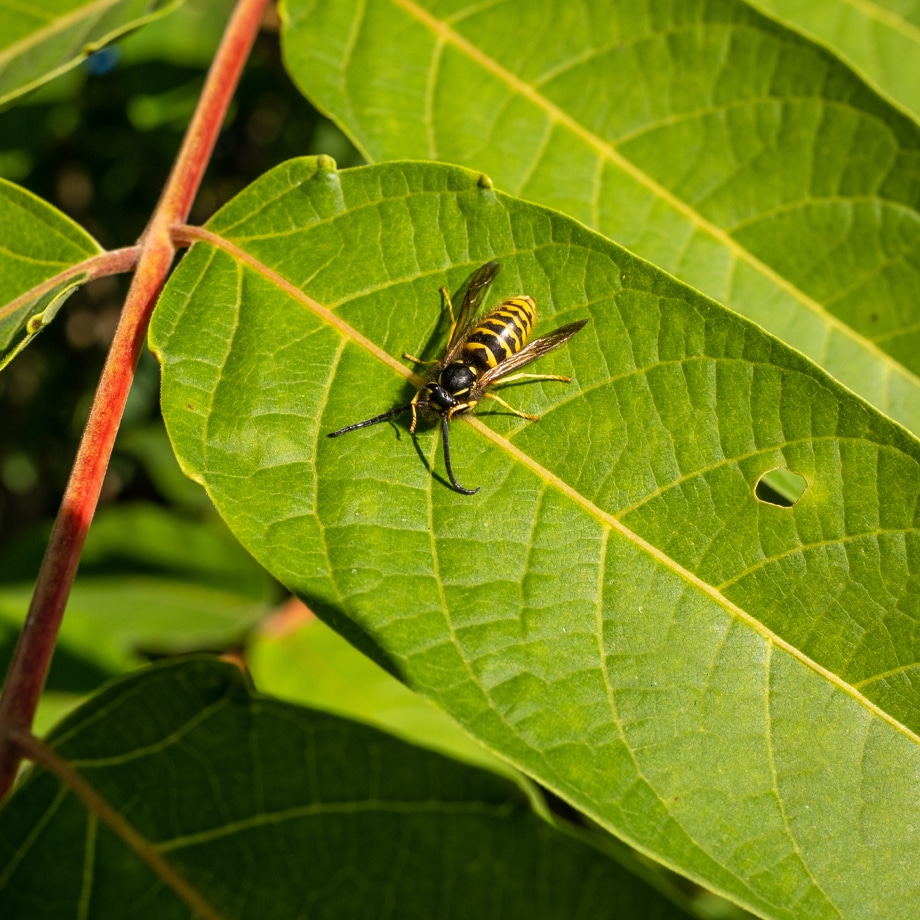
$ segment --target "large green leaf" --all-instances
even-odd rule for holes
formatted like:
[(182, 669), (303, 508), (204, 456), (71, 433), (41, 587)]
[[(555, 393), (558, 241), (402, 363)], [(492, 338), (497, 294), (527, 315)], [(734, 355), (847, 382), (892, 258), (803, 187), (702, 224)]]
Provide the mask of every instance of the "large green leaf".
[[(912, 916), (919, 910), (920, 828), (902, 817), (917, 806), (920, 706), (917, 689), (920, 444), (798, 354), (753, 325), (561, 214), (507, 197), (462, 168), (403, 162), (336, 173), (323, 159), (292, 161), (265, 175), (212, 219), (210, 243), (196, 243), (168, 284), (151, 326), (151, 344), (163, 364), (163, 412), (181, 464), (205, 487), (243, 545), (325, 619), (452, 715), (486, 745), (642, 850), (769, 917)], [(541, 382), (504, 390), (512, 405), (544, 416), (534, 423), (500, 411), (451, 426), (458, 480), (483, 490), (465, 497), (444, 486), (437, 430), (422, 426), (415, 449), (402, 421), (328, 440), (326, 433), (406, 401), (411, 391), (399, 353), (438, 355), (445, 332), (438, 286), (457, 292), (474, 269), (491, 258), (503, 265), (488, 302), (525, 291), (539, 303), (538, 332), (587, 316), (591, 324), (535, 368), (572, 374), (574, 383)], [(763, 503), (754, 495), (761, 475), (779, 467), (805, 476), (808, 490), (791, 509)]]
[[(49, 290), (38, 291), (35, 296), (14, 304), (17, 300), (70, 267), (100, 252), (100, 247), (85, 231), (59, 211), (20, 187), (0, 179), (0, 367), (13, 356), (52, 319), (63, 302), (83, 279), (79, 277), (64, 278)], [(12, 344), (17, 335), (22, 335), (16, 345)]]
[(428, 0), (346, 0), (340, 3), (288, 0), (284, 38), (287, 66), (307, 96), (339, 122), (371, 160), (433, 158), (487, 172), (501, 189), (567, 212), (743, 314), (822, 364), (833, 375), (910, 429), (920, 434), (920, 182), (920, 129), (825, 50), (734, 0), (678, 2), (672, 0), (503, 3), (432, 2)]
[(0, 106), (75, 66), (91, 54), (123, 33), (167, 12), (182, 0), (43, 0), (42, 3), (7, 3), (0, 6)]
[(832, 49), (843, 56), (880, 88), (916, 115), (920, 112), (920, 6), (913, 0), (875, 0), (871, 3), (834, 0), (751, 0), (753, 5), (826, 43)]
[[(536, 817), (521, 790), (507, 780), (420, 749), (364, 726), (251, 694), (237, 670), (212, 660), (163, 664), (113, 686), (67, 719), (49, 740), (53, 746), (141, 837), (140, 853), (160, 856), (219, 917), (265, 920), (303, 916), (431, 918), (632, 917), (679, 918), (688, 915), (581, 839)], [(170, 885), (168, 874), (144, 863), (52, 775), (35, 772), (5, 807), (0, 822), (0, 891), (4, 920), (86, 916), (97, 918), (166, 918), (191, 916)]]

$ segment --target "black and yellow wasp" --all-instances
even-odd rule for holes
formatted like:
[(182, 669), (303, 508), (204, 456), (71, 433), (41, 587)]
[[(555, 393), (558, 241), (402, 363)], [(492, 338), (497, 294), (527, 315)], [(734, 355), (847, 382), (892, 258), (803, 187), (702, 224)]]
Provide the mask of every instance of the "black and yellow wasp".
[(566, 342), (588, 322), (584, 319), (564, 326), (526, 345), (535, 321), (536, 303), (531, 297), (524, 295), (512, 297), (493, 309), (474, 327), (474, 321), (487, 292), (501, 267), (495, 262), (488, 262), (476, 271), (469, 281), (459, 315), (456, 320), (448, 291), (443, 286), (440, 290), (450, 311), (452, 323), (447, 349), (443, 358), (435, 361), (423, 361), (406, 353), (403, 357), (416, 363), (433, 365), (428, 381), (417, 392), (411, 402), (364, 421), (349, 425), (328, 435), (334, 437), (385, 421), (411, 408), (413, 418), (409, 433), (414, 433), (420, 412), (432, 416), (440, 416), (447, 474), (454, 489), (463, 494), (475, 494), (479, 489), (466, 489), (457, 482), (451, 466), (449, 442), (449, 424), (453, 417), (473, 410), (483, 397), (495, 400), (518, 416), (532, 420), (540, 418), (516, 410), (494, 393), (486, 392), (488, 386), (524, 379), (556, 380), (570, 382), (570, 376), (513, 373)]

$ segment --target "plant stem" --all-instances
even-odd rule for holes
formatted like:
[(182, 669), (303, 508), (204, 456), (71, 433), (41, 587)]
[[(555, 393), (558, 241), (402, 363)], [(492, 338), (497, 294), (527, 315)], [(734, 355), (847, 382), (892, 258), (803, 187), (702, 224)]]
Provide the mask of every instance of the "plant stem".
[(186, 220), (246, 60), (256, 36), (266, 0), (239, 0), (214, 60), (181, 149), (160, 200), (141, 239), (141, 252), (136, 272), (110, 348), (62, 502), (40, 570), (30, 608), (11, 662), (0, 703), (0, 799), (6, 795), (14, 782), (21, 757), (19, 750), (10, 740), (10, 731), (30, 729), (45, 682), (60, 624), (101, 488), (156, 298), (168, 274), (175, 252), (170, 236), (171, 225)]
[(152, 842), (145, 837), (85, 779), (54, 751), (29, 733), (17, 728), (10, 733), (9, 741), (18, 751), (56, 776), (63, 785), (83, 801), (90, 813), (110, 828), (141, 861), (145, 863), (164, 886), (169, 888), (191, 909), (193, 916), (213, 920), (219, 920), (223, 917), (160, 853)]
[(43, 295), (57, 287), (60, 283), (73, 279), (79, 279), (82, 283), (128, 271), (136, 267), (141, 247), (135, 246), (99, 253), (80, 262), (47, 279), (0, 308), (0, 320), (12, 315), (24, 305), (37, 300)]

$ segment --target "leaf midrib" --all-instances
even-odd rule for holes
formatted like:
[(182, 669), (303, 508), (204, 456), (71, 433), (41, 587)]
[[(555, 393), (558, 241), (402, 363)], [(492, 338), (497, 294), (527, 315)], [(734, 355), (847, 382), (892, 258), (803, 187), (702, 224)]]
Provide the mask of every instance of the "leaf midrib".
[(848, 5), (868, 18), (876, 21), (920, 45), (920, 29), (904, 18), (882, 7), (877, 3), (868, 2), (868, 0), (840, 0), (844, 5)]

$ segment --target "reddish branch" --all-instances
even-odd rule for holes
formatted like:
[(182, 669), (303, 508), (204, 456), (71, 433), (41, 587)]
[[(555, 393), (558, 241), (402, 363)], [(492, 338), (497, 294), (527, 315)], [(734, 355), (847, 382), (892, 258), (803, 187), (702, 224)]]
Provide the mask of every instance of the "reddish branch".
[(11, 733), (29, 730), (43, 689), (64, 610), (98, 498), (155, 301), (166, 278), (174, 256), (170, 227), (186, 220), (246, 60), (256, 36), (267, 0), (239, 0), (213, 63), (196, 110), (164, 192), (141, 239), (138, 266), (102, 374), (38, 578), (32, 602), (8, 672), (0, 704), (0, 798), (7, 794), (13, 783), (22, 755), (11, 739)]
[(10, 316), (27, 304), (37, 300), (63, 283), (75, 279), (81, 284), (99, 278), (129, 271), (137, 264), (138, 256), (141, 250), (139, 245), (100, 253), (70, 267), (51, 277), (14, 300), (0, 307), (0, 319)]

